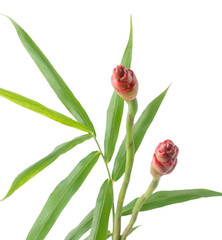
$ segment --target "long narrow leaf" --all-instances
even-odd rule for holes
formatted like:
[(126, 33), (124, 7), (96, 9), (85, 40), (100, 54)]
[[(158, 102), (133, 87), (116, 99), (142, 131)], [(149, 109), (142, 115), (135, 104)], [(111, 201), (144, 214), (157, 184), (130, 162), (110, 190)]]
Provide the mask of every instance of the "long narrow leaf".
[[(160, 191), (153, 194), (147, 199), (141, 210), (142, 211), (146, 211), (166, 206), (173, 204), (180, 203), (196, 199), (203, 198), (219, 196), (222, 196), (222, 193), (210, 190), (204, 189), (187, 189), (189, 190), (184, 190), (164, 191)], [(130, 215), (135, 204), (137, 199), (134, 199), (133, 201), (128, 204), (123, 208), (122, 213), (123, 216)]]
[(90, 132), (90, 129), (89, 129), (82, 124), (78, 122), (77, 122), (70, 118), (60, 113), (50, 109), (35, 101), (18, 94), (4, 89), (0, 88), (0, 96), (1, 96), (23, 107), (28, 109), (45, 116), (58, 122), (71, 127), (78, 129), (83, 131)]
[(91, 231), (90, 233), (89, 240), (105, 240), (107, 236), (108, 231), (108, 227), (109, 217), (112, 205), (113, 200), (112, 181), (110, 180), (106, 180), (103, 184), (100, 190), (99, 194), (97, 198), (96, 205), (94, 212), (94, 214)]
[[(146, 201), (144, 205), (141, 210), (142, 211), (147, 211), (163, 207), (174, 204), (181, 203), (201, 198), (214, 197), (218, 196), (222, 196), (222, 193), (213, 191), (212, 190), (202, 189), (190, 189), (186, 190), (164, 191), (160, 191), (153, 194)], [(137, 198), (125, 206), (124, 205), (122, 212), (122, 216), (126, 216), (132, 214), (132, 211), (135, 204), (137, 200)], [(86, 231), (84, 233), (88, 231), (90, 229), (93, 217), (93, 209), (81, 223), (86, 223), (87, 227)], [(75, 238), (71, 238), (69, 239), (64, 239), (67, 240), (75, 240)], [(110, 237), (110, 234), (108, 233), (107, 237)], [(134, 228), (132, 232), (137, 228), (137, 227)], [(76, 238), (76, 240), (80, 239), (81, 238)], [(89, 238), (90, 237), (86, 238), (88, 240)]]
[(70, 233), (66, 236), (65, 240), (78, 240), (91, 228), (93, 219), (94, 209), (80, 222), (80, 223), (76, 228), (69, 232)]
[[(113, 234), (109, 231), (108, 231), (106, 239), (110, 238), (110, 236), (111, 238)], [(129, 235), (135, 231), (138, 227), (139, 227), (141, 226), (137, 226), (133, 228), (132, 229)], [(83, 240), (89, 240), (90, 239), (89, 235), (88, 237)], [(79, 239), (74, 239), (74, 238), (71, 240), (77, 240)], [(65, 240), (66, 240), (66, 239), (65, 238)]]
[(4, 198), (2, 200), (6, 199), (7, 198), (12, 195), (15, 191), (32, 178), (52, 163), (60, 156), (73, 148), (77, 145), (91, 138), (92, 136), (91, 134), (87, 134), (75, 138), (72, 140), (59, 145), (48, 155), (34, 164), (29, 167), (19, 174), (14, 180), (8, 192)]
[(119, 96), (116, 91), (115, 91), (112, 96), (107, 112), (107, 118), (106, 129), (104, 145), (105, 157), (106, 161), (108, 162), (110, 161), (112, 157), (114, 152), (117, 139), (119, 134), (119, 130), (122, 118), (124, 103), (123, 99), (119, 97)]
[[(137, 121), (134, 127), (134, 136), (135, 152), (137, 151), (146, 133), (156, 114), (168, 90), (168, 88), (151, 102), (146, 108), (143, 112), (140, 117)], [(125, 139), (124, 139), (117, 154), (114, 164), (112, 175), (113, 180), (116, 181), (123, 175), (125, 167), (126, 159), (126, 154)]]
[[(78, 226), (69, 233), (65, 239), (66, 240), (79, 240), (91, 227), (93, 218), (94, 210), (94, 208), (81, 222)], [(106, 240), (107, 239), (112, 236), (112, 233), (109, 231), (108, 231)], [(130, 234), (136, 230), (139, 226), (137, 226), (133, 228)], [(83, 240), (89, 240), (89, 235), (88, 237)]]
[[(139, 226), (135, 226), (137, 227), (133, 227), (130, 233), (129, 234), (129, 235), (133, 233)], [(113, 234), (109, 231), (108, 230), (107, 238), (106, 239), (110, 238)]]
[[(174, 204), (186, 202), (192, 200), (211, 197), (222, 196), (222, 193), (210, 190), (204, 189), (188, 189), (186, 190), (162, 191), (157, 192), (153, 194), (148, 198), (140, 211), (147, 211), (163, 207)], [(135, 199), (125, 206), (123, 208), (122, 212), (122, 216), (126, 216), (132, 214), (133, 207), (134, 207), (137, 200), (137, 198)], [(88, 221), (89, 222), (93, 221), (92, 220), (93, 214), (89, 216)], [(89, 227), (87, 230), (91, 229)]]
[(121, 61), (121, 65), (123, 65), (127, 68), (130, 69), (131, 65), (132, 56), (133, 40), (133, 30), (132, 19), (132, 15), (130, 18), (130, 30), (128, 42), (126, 47)]
[[(109, 230), (106, 237), (106, 239), (107, 239), (111, 237), (112, 235), (112, 234)], [(89, 236), (84, 239), (85, 240), (89, 240), (90, 238), (90, 236)], [(73, 240), (74, 240), (74, 239), (73, 238)]]
[(112, 235), (112, 234), (109, 230), (106, 238), (106, 239), (110, 238)]
[[(118, 95), (116, 91), (114, 91), (107, 111), (107, 115), (106, 128), (104, 146), (105, 158), (108, 163), (111, 159), (113, 155), (115, 148), (116, 142), (118, 138), (120, 125), (121, 123), (124, 105), (124, 100)], [(130, 32), (128, 42), (124, 53), (122, 58), (121, 65), (123, 65), (127, 68), (130, 68), (131, 64), (132, 55), (133, 37), (133, 33), (132, 18), (130, 18)]]
[(12, 19), (8, 17), (12, 23), (16, 30), (19, 38), (25, 48), (36, 64), (39, 69), (42, 73), (58, 97), (71, 114), (75, 117), (76, 120), (84, 125), (88, 128), (95, 134), (95, 131), (93, 125), (90, 120), (87, 114), (79, 102), (76, 98), (63, 80), (43, 53), (35, 43), (25, 31)]
[(78, 164), (70, 174), (61, 182), (58, 185), (49, 197), (45, 205), (29, 233), (26, 240), (43, 240), (50, 230), (64, 208), (72, 197), (81, 186), (84, 181), (93, 167), (96, 163), (99, 157), (100, 153), (98, 152), (92, 152), (82, 160)]

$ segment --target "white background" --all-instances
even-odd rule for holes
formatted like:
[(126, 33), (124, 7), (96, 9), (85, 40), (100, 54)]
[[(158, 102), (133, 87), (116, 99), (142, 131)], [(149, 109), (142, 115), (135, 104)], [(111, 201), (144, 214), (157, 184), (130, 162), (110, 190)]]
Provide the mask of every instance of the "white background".
[[(178, 165), (173, 173), (162, 178), (158, 190), (166, 190), (198, 188), (205, 188), (222, 192), (222, 158), (221, 149), (222, 119), (221, 108), (222, 96), (221, 92), (222, 70), (222, 2), (213, 0), (161, 1), (50, 1), (0, 0), (0, 12), (8, 15), (18, 22), (29, 34), (46, 55), (74, 93), (86, 110), (95, 126), (100, 144), (103, 146), (107, 108), (113, 91), (110, 81), (112, 70), (120, 61), (128, 39), (130, 14), (133, 14), (134, 40), (132, 67), (138, 79), (140, 88), (138, 96), (139, 108), (137, 118), (149, 102), (158, 95), (172, 82), (172, 85), (136, 156), (131, 182), (125, 203), (142, 194), (151, 180), (149, 167), (154, 149), (159, 142), (169, 138), (177, 144), (180, 150)], [(17, 174), (52, 151), (54, 147), (77, 136), (82, 133), (18, 106), (0, 97), (0, 199), (4, 196)], [(0, 203), (0, 240), (25, 239), (29, 230), (40, 212), (49, 195), (60, 181), (65, 178), (78, 162), (91, 151), (98, 149), (91, 139), (62, 156), (50, 166), (27, 183), (6, 200)], [(137, 224), (142, 226), (131, 235), (128, 239), (164, 239), (168, 240), (203, 239), (221, 240), (221, 230), (222, 198), (216, 197), (174, 205), (139, 214)], [(0, 15), (0, 87), (22, 94), (71, 117), (69, 113), (60, 102), (21, 44), (11, 23)], [(76, 226), (94, 206), (100, 186), (107, 175), (101, 158), (83, 185), (64, 210), (47, 236), (46, 240), (62, 240), (70, 230)], [(118, 143), (119, 146), (125, 133), (124, 121), (126, 116), (124, 111), (124, 119)], [(117, 195), (122, 179), (114, 187)], [(125, 217), (124, 226), (129, 220)]]

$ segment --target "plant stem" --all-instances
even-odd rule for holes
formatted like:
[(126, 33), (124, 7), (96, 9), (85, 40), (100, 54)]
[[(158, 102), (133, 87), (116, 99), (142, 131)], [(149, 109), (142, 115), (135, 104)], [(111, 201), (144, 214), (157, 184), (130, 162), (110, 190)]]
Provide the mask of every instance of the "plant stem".
[[(101, 155), (104, 161), (108, 175), (110, 181), (111, 179), (112, 183), (112, 187), (113, 187), (113, 183), (110, 172), (108, 166), (107, 162), (102, 151), (100, 146), (94, 134), (93, 133), (93, 137), (97, 145)], [(114, 205), (114, 201), (113, 199), (112, 210), (113, 221), (113, 225), (114, 227), (115, 212)]]
[(124, 179), (121, 187), (118, 199), (116, 213), (115, 217), (114, 230), (113, 237), (114, 235), (114, 240), (119, 240), (120, 238), (121, 224), (121, 217), (122, 209), (126, 193), (129, 183), (133, 164), (135, 151), (134, 146), (133, 132), (134, 120), (135, 115), (137, 111), (137, 100), (135, 99), (133, 100), (128, 102), (128, 112), (126, 124), (126, 162)]
[(132, 211), (131, 219), (130, 219), (129, 223), (125, 229), (122, 235), (121, 240), (125, 240), (131, 231), (134, 224), (137, 218), (139, 212), (145, 202), (156, 188), (157, 187), (159, 182), (159, 178), (153, 178), (153, 179), (146, 192), (139, 198), (138, 198)]
[(94, 134), (93, 133), (93, 137), (98, 147), (100, 153), (104, 161), (106, 168), (109, 178), (109, 180), (112, 180), (110, 172), (106, 161), (104, 155), (98, 142)]

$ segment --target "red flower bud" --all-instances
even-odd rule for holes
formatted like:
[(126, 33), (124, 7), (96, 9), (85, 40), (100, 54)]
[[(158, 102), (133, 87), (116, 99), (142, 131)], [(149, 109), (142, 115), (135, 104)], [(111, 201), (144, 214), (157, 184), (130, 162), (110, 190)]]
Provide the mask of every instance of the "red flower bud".
[(174, 169), (177, 163), (177, 157), (179, 150), (177, 146), (170, 140), (166, 140), (163, 142), (159, 143), (155, 150), (151, 164), (151, 173), (153, 176), (154, 177), (158, 178), (162, 176), (163, 175), (171, 173)]
[(138, 91), (138, 82), (136, 77), (133, 71), (124, 67), (125, 66), (119, 65), (113, 70), (113, 74), (111, 78), (111, 82), (114, 88), (123, 99), (129, 101), (135, 99)]

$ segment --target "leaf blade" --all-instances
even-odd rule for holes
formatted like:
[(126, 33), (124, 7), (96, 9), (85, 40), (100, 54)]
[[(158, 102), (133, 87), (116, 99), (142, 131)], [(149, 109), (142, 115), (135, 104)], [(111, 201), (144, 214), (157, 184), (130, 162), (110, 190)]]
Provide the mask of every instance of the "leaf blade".
[[(106, 237), (106, 239), (107, 239), (111, 237), (112, 235), (112, 234), (109, 230)], [(85, 240), (89, 240), (90, 238), (90, 236), (89, 236), (84, 239)], [(73, 238), (73, 240), (74, 240), (74, 239)]]
[(74, 194), (79, 189), (91, 170), (96, 163), (100, 154), (97, 150), (96, 152), (92, 152), (79, 162), (72, 172), (61, 182), (57, 186), (53, 192), (52, 192), (47, 201), (41, 212), (35, 222), (27, 237), (27, 240), (40, 240), (44, 239), (57, 219), (64, 208)]
[(79, 225), (78, 226), (68, 233), (68, 234), (65, 239), (66, 240), (79, 240), (91, 227), (93, 219), (94, 209), (79, 223)]
[(59, 145), (48, 155), (39, 161), (27, 168), (16, 177), (11, 185), (10, 189), (2, 200), (6, 199), (10, 196), (19, 188), (36, 175), (52, 163), (60, 156), (73, 148), (77, 145), (93, 137), (92, 136), (91, 134), (87, 134), (79, 137), (75, 138), (72, 140)]
[[(146, 133), (156, 114), (167, 92), (169, 87), (157, 97), (150, 103), (148, 105), (143, 112), (137, 121), (134, 127), (134, 138), (135, 152), (137, 151)], [(115, 182), (116, 181), (123, 175), (125, 167), (126, 160), (125, 137), (120, 147), (115, 160), (113, 169), (112, 174), (112, 178)]]
[(130, 30), (128, 42), (126, 47), (121, 61), (121, 65), (123, 65), (127, 68), (130, 69), (131, 65), (132, 57), (133, 39), (133, 31), (132, 16), (130, 18)]
[(72, 119), (60, 113), (48, 108), (41, 104), (33, 100), (28, 98), (21, 95), (5, 89), (0, 88), (0, 96), (23, 107), (28, 109), (45, 116), (53, 120), (68, 126), (87, 132), (90, 132), (90, 130), (86, 127), (80, 123), (75, 121)]
[(103, 184), (101, 188), (100, 189), (99, 194), (97, 198), (96, 205), (94, 212), (93, 220), (90, 234), (89, 239), (92, 240), (96, 240), (100, 239), (101, 240), (105, 240), (107, 236), (108, 230), (108, 225), (109, 217), (112, 206), (113, 198), (112, 181), (107, 179)]
[[(106, 161), (109, 162), (112, 158), (114, 152), (117, 139), (118, 139), (120, 126), (122, 119), (124, 104), (124, 100), (118, 95), (116, 91), (113, 92), (109, 106), (107, 110), (107, 116), (106, 127), (104, 145), (104, 153)], [(132, 54), (133, 40), (133, 33), (132, 16), (130, 19), (130, 30), (128, 42), (126, 47), (121, 61), (121, 65), (123, 65), (127, 68), (131, 67)]]
[(107, 117), (106, 130), (104, 144), (104, 152), (106, 161), (109, 162), (112, 158), (115, 148), (116, 142), (118, 138), (120, 126), (122, 118), (124, 105), (124, 102), (122, 98), (120, 98), (116, 91), (115, 91), (112, 96), (107, 112)]
[[(141, 209), (141, 211), (147, 211), (158, 208), (166, 206), (173, 204), (180, 203), (184, 202), (201, 198), (213, 197), (218, 196), (222, 196), (222, 193), (206, 189), (186, 189), (188, 190), (184, 190), (164, 191), (160, 191), (153, 194), (147, 199), (145, 203)], [(122, 216), (125, 216), (130, 215), (137, 199), (132, 200), (130, 203), (123, 207)]]
[(68, 110), (75, 118), (79, 122), (88, 128), (95, 134), (95, 130), (92, 123), (89, 118), (86, 112), (74, 95), (63, 80), (43, 53), (27, 33), (10, 17), (6, 16), (12, 23), (16, 30), (19, 38), (24, 47), (27, 51), (36, 64), (39, 69), (42, 73), (60, 100)]

